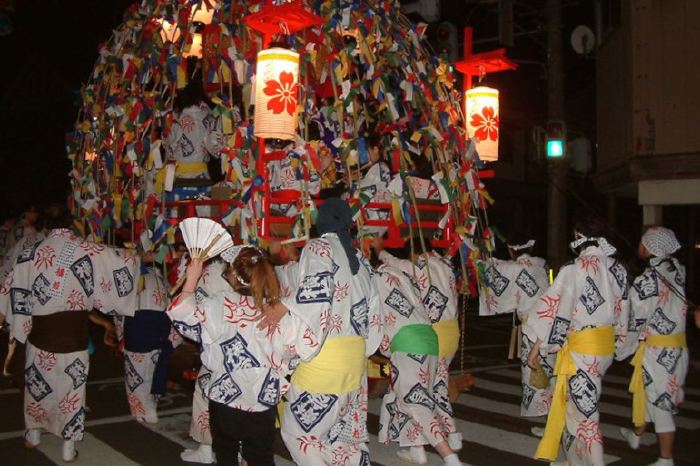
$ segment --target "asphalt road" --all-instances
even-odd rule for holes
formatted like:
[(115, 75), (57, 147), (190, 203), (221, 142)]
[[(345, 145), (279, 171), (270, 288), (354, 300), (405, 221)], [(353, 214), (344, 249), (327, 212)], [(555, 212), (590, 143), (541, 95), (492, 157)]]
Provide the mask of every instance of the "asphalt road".
[[(196, 357), (193, 345), (179, 348), (171, 364), (172, 388), (159, 404), (160, 421), (155, 427), (139, 424), (130, 418), (123, 381), (121, 357), (98, 343), (96, 352), (92, 357), (87, 393), (88, 414), (85, 439), (78, 446), (80, 456), (77, 464), (84, 466), (187, 465), (178, 458), (181, 449), (194, 445), (188, 435), (192, 384), (181, 378), (182, 369), (195, 365)], [(464, 436), (464, 447), (460, 454), (462, 461), (473, 466), (545, 464), (532, 459), (538, 440), (530, 434), (530, 426), (544, 424), (544, 419), (527, 420), (519, 416), (520, 379), (518, 362), (506, 359), (511, 317), (477, 318), (472, 309), (468, 313), (464, 365), (477, 379), (476, 387), (461, 395), (454, 406), (460, 429)], [(615, 363), (605, 378), (601, 406), (601, 416), (607, 463), (622, 466), (646, 465), (655, 461), (658, 452), (654, 434), (646, 434), (638, 451), (631, 451), (619, 435), (619, 427), (630, 425), (631, 398), (626, 389), (632, 368), (626, 363)], [(15, 378), (0, 380), (0, 463), (5, 466), (38, 465), (60, 465), (61, 441), (50, 435), (43, 435), (41, 446), (30, 451), (23, 446), (22, 391), (22, 358), (18, 358), (15, 365)], [(676, 466), (697, 465), (697, 443), (700, 426), (700, 334), (693, 328), (689, 333), (691, 352), (691, 368), (686, 389), (686, 401), (677, 417)], [(369, 430), (372, 435), (370, 449), (373, 465), (405, 465), (395, 457), (396, 445), (380, 445), (376, 439), (380, 398), (370, 401)], [(293, 464), (279, 437), (275, 449), (278, 465)], [(437, 454), (429, 450), (429, 465), (443, 464)], [(4, 359), (7, 335), (0, 336), (0, 355)], [(459, 354), (452, 369), (459, 372)]]

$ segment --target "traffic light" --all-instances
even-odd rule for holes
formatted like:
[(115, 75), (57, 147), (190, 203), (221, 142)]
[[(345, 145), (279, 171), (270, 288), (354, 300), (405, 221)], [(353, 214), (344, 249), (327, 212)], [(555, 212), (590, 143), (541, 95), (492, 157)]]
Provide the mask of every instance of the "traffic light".
[(546, 152), (547, 158), (560, 158), (566, 156), (566, 125), (564, 121), (558, 120), (552, 120), (547, 123), (546, 140)]
[(436, 43), (437, 47), (436, 51), (438, 55), (451, 63), (457, 61), (458, 57), (458, 34), (457, 27), (450, 22), (444, 21), (439, 24), (436, 33)]

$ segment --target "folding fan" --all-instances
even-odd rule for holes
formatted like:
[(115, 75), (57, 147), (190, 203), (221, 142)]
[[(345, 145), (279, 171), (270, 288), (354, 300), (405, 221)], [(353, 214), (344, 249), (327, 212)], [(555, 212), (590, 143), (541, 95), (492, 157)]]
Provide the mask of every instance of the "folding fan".
[(207, 218), (192, 217), (184, 220), (179, 223), (179, 227), (181, 231), (183, 239), (191, 257), (197, 259), (204, 261), (216, 256), (233, 245), (233, 241), (231, 236), (219, 223)]

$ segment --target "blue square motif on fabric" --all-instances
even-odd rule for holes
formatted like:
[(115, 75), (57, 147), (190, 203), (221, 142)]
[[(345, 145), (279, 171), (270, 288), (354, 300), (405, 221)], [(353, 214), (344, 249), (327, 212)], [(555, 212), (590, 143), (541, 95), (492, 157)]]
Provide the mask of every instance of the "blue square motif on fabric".
[(11, 306), (13, 314), (26, 315), (32, 315), (32, 308), (30, 299), (31, 293), (30, 291), (25, 289), (19, 288), (10, 288), (10, 296)]
[(655, 330), (661, 335), (669, 335), (673, 332), (677, 325), (677, 324), (667, 317), (664, 313), (661, 308), (657, 308), (654, 312), (649, 320), (649, 326)]
[(36, 366), (33, 363), (25, 372), (25, 387), (34, 400), (38, 402), (53, 392), (53, 390), (46, 380), (45, 380)]
[(579, 411), (587, 417), (590, 417), (593, 413), (597, 411), (598, 401), (598, 394), (596, 386), (585, 371), (579, 369), (576, 374), (569, 379), (569, 389), (571, 398)]
[(421, 364), (426, 360), (427, 356), (428, 355), (423, 354), (407, 353), (406, 354), (407, 356)]
[(594, 281), (590, 277), (586, 277), (585, 283), (579, 301), (583, 304), (589, 315), (593, 314), (605, 301), (605, 300), (599, 291)]
[(439, 322), (447, 306), (448, 297), (444, 294), (434, 285), (430, 285), (423, 300), (423, 304), (428, 312), (431, 322)]
[(394, 440), (398, 439), (402, 430), (409, 420), (409, 416), (399, 411), (396, 402), (391, 402), (386, 405), (386, 408), (390, 415), (390, 423), (388, 428), (389, 434), (389, 439)]
[(71, 270), (76, 278), (80, 283), (85, 293), (88, 297), (93, 295), (94, 289), (94, 272), (92, 262), (89, 256), (87, 255), (75, 261), (70, 267)]
[(485, 280), (487, 287), (491, 289), (496, 296), (500, 297), (505, 290), (508, 286), (510, 282), (507, 278), (500, 273), (494, 266), (491, 266), (486, 269), (485, 274)]
[(270, 368), (258, 395), (258, 401), (262, 404), (272, 408), (277, 405), (280, 400), (280, 377)]
[(202, 331), (201, 324), (190, 325), (182, 321), (177, 320), (173, 320), (172, 323), (176, 331), (184, 337), (197, 342), (201, 342), (201, 335)]
[(228, 406), (236, 400), (242, 393), (241, 389), (228, 374), (225, 374), (211, 384), (207, 397), (212, 400)]
[(125, 374), (126, 384), (129, 390), (132, 392), (142, 384), (144, 380), (138, 372), (131, 361), (129, 357), (125, 355)]
[(397, 312), (401, 315), (407, 318), (413, 313), (414, 307), (402, 292), (398, 289), (394, 288), (385, 300), (385, 304)]
[(663, 348), (660, 353), (656, 361), (660, 365), (664, 367), (668, 374), (673, 374), (675, 370), (682, 353), (682, 348)]
[(305, 391), (301, 396), (290, 405), (290, 409), (294, 418), (303, 431), (308, 433), (326, 416), (338, 399), (338, 395), (324, 394), (313, 394)]
[(522, 405), (525, 409), (529, 408), (536, 392), (535, 389), (524, 383), (522, 385)]
[(566, 337), (570, 324), (570, 320), (565, 319), (560, 317), (555, 317), (550, 332), (548, 339), (548, 344), (553, 345), (562, 345), (566, 342)]
[(656, 278), (653, 273), (645, 273), (637, 277), (634, 281), (633, 286), (637, 292), (641, 300), (645, 300), (649, 298), (658, 296), (658, 284)]
[(333, 295), (333, 289), (332, 274), (328, 272), (321, 272), (321, 273), (305, 276), (296, 294), (296, 300), (298, 304), (331, 302)]
[(432, 397), (428, 394), (426, 389), (420, 383), (415, 385), (414, 385), (404, 397), (404, 402), (411, 404), (416, 404), (424, 406), (431, 410), (434, 409), (435, 403)]
[(674, 403), (671, 398), (670, 394), (666, 393), (662, 393), (653, 403), (653, 405), (662, 410), (667, 412), (674, 413), (676, 412), (676, 407)]
[(439, 380), (433, 387), (433, 397), (436, 404), (446, 413), (451, 416), (453, 415), (452, 408), (449, 399), (449, 392), (448, 387), (444, 380)]
[(44, 306), (51, 298), (50, 291), (50, 282), (44, 275), (40, 273), (36, 278), (33, 283), (32, 288), (32, 293), (35, 298)]
[(219, 344), (223, 354), (224, 364), (225, 369), (230, 373), (237, 369), (246, 369), (260, 367), (259, 361), (247, 349), (247, 342), (240, 334), (236, 334), (234, 337)]
[(515, 282), (518, 287), (530, 297), (534, 296), (540, 291), (540, 287), (532, 276), (527, 270), (523, 269), (518, 275)]
[(127, 267), (124, 267), (113, 271), (114, 282), (115, 282), (117, 292), (119, 297), (123, 297), (126, 296), (133, 291), (134, 281), (132, 275)]
[(34, 260), (35, 256), (35, 253), (41, 242), (36, 243), (23, 249), (18, 256), (16, 262), (18, 264)]
[(369, 310), (366, 299), (364, 297), (362, 300), (352, 305), (350, 312), (350, 322), (356, 334), (363, 337), (367, 337), (368, 335), (369, 318), (368, 316)]
[(86, 364), (78, 358), (77, 358), (66, 367), (64, 371), (72, 380), (73, 385), (73, 389), (76, 389), (82, 385), (86, 382), (88, 376), (88, 372)]
[(82, 406), (71, 419), (64, 427), (62, 431), (61, 435), (64, 440), (78, 440), (82, 439), (84, 428), (85, 423), (86, 411)]

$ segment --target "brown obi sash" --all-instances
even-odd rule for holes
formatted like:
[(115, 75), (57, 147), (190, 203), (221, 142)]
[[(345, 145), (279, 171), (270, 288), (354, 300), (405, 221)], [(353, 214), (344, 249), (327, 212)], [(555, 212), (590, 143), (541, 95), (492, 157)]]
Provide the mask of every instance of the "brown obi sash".
[(87, 349), (89, 336), (88, 311), (64, 311), (42, 316), (32, 316), (32, 328), (27, 340), (34, 346), (42, 350), (53, 353), (70, 353)]

